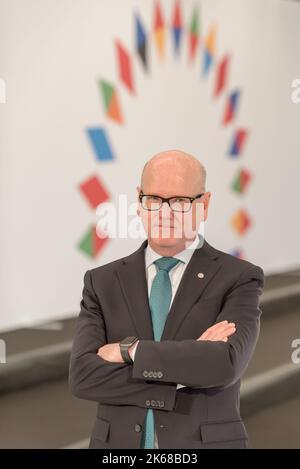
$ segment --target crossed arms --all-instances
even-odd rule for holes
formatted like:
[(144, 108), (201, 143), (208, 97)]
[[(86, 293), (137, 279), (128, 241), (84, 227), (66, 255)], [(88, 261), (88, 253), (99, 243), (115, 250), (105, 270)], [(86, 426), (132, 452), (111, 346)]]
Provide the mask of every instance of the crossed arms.
[[(227, 326), (231, 328), (231, 323), (235, 323), (235, 330), (227, 341), (220, 337), (214, 340), (217, 328), (219, 335), (221, 326), (215, 326), (214, 333), (206, 331), (202, 340), (189, 339), (180, 341), (168, 340), (157, 342), (150, 340), (140, 340), (138, 345), (133, 365), (105, 360), (97, 351), (106, 344), (105, 324), (100, 305), (93, 289), (90, 270), (86, 272), (84, 279), (83, 297), (80, 306), (80, 312), (77, 322), (70, 363), (69, 383), (72, 394), (79, 398), (96, 401), (106, 404), (117, 405), (131, 405), (145, 407), (147, 399), (163, 400), (165, 404), (163, 410), (173, 410), (175, 403), (177, 383), (194, 388), (226, 387), (236, 382), (243, 374), (253, 353), (259, 335), (261, 311), (258, 304), (264, 283), (263, 269), (254, 265), (242, 273), (225, 297), (222, 308), (217, 318), (217, 323), (228, 321)], [(158, 378), (142, 377), (144, 370), (162, 370), (163, 377)]]

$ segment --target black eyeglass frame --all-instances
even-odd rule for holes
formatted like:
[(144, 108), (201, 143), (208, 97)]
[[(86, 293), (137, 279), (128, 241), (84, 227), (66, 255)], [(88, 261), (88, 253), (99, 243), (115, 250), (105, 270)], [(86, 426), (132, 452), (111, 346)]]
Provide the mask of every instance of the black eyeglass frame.
[[(164, 202), (167, 202), (171, 210), (177, 212), (183, 213), (187, 213), (191, 209), (193, 201), (205, 195), (205, 193), (199, 194), (194, 197), (182, 196), (175, 196), (167, 198), (162, 197), (154, 194), (144, 194), (143, 191), (140, 191), (139, 198), (141, 204), (144, 209), (150, 211), (156, 211), (160, 210)], [(188, 210), (184, 211), (173, 210), (170, 204), (170, 200), (180, 198), (189, 199), (190, 203), (190, 206)], [(153, 197), (158, 198), (161, 200), (161, 204), (159, 208), (157, 209), (153, 209), (145, 208), (142, 203), (142, 199), (144, 196), (149, 197)]]

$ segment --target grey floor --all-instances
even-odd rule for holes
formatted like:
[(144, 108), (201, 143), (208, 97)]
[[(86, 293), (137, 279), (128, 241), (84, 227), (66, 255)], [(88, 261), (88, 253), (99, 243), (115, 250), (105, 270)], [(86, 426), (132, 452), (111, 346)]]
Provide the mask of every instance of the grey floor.
[[(96, 403), (80, 400), (70, 396), (66, 379), (62, 381), (41, 385), (31, 389), (15, 392), (1, 398), (0, 403), (0, 433), (1, 437), (0, 448), (61, 448), (83, 442), (89, 437), (96, 411)], [(300, 448), (300, 396), (276, 406), (266, 409), (244, 420), (249, 436), (250, 448)]]

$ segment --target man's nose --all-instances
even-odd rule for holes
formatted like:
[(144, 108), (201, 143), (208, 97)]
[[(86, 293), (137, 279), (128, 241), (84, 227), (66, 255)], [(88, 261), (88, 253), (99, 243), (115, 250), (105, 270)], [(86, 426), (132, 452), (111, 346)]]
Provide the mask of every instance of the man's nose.
[(172, 215), (172, 211), (168, 203), (165, 200), (165, 203), (164, 201), (160, 210), (160, 214), (163, 218), (168, 217), (169, 219)]

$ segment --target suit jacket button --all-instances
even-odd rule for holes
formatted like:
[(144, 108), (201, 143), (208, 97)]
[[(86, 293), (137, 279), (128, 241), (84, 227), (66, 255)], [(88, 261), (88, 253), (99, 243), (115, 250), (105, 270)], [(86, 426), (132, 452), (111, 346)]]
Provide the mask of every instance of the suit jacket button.
[(162, 378), (163, 376), (163, 374), (160, 370), (158, 373), (157, 371), (157, 376), (158, 378)]
[(151, 400), (151, 406), (155, 407), (156, 405), (156, 401), (155, 400)]
[(164, 401), (160, 401), (160, 407), (164, 407), (165, 404)]
[(149, 371), (148, 376), (148, 377), (152, 378), (153, 376), (153, 371)]
[(148, 408), (151, 404), (150, 400), (146, 400), (145, 403)]
[(143, 373), (143, 377), (148, 377), (148, 371), (144, 370)]
[(135, 424), (135, 431), (137, 432), (141, 432), (142, 428), (143, 427), (139, 424)]
[(157, 378), (158, 377), (158, 373), (155, 371), (154, 370), (152, 376), (153, 374), (153, 378)]

